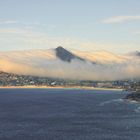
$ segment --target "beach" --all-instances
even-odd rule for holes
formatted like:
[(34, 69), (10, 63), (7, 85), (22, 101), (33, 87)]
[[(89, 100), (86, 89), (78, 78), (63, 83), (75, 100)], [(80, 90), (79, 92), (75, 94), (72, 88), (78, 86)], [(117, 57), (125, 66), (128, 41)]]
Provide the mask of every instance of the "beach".
[(0, 89), (81, 89), (85, 90), (83, 89), (88, 90), (86, 89), (91, 90), (116, 90), (121, 91), (124, 89), (118, 88), (109, 88), (95, 87), (81, 86), (42, 86), (30, 85), (28, 86), (0, 86)]

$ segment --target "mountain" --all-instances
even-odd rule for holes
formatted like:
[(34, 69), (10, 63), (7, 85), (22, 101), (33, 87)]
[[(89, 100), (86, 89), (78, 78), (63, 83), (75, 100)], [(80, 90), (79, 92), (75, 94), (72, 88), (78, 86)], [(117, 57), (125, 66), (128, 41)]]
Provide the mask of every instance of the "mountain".
[(140, 58), (140, 52), (138, 51), (137, 50), (135, 54), (137, 55), (135, 56), (139, 56)]
[(70, 62), (74, 59), (78, 59), (82, 61), (84, 61), (84, 59), (75, 55), (67, 50), (60, 46), (55, 49), (56, 53), (56, 56), (63, 61)]
[(18, 51), (0, 52), (0, 71), (22, 75), (30, 75), (43, 77), (60, 78), (64, 79), (87, 80), (115, 80), (133, 78), (140, 78), (140, 71), (139, 73), (140, 65), (140, 58), (133, 55), (123, 54), (116, 54), (104, 51), (94, 51), (96, 52), (90, 51), (68, 50), (60, 46), (54, 49), (42, 50), (36, 50)]

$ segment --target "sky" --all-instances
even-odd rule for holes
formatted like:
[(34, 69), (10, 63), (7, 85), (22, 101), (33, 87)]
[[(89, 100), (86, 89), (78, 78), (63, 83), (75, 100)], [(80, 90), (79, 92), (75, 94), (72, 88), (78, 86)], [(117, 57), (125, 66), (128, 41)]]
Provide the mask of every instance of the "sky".
[(63, 46), (64, 48), (80, 50), (85, 51), (94, 51), (105, 50), (110, 52), (121, 53), (125, 53), (137, 51), (140, 51), (140, 0), (1, 0), (0, 3), (0, 51), (22, 50), (37, 49), (46, 49), (55, 48), (58, 46)]

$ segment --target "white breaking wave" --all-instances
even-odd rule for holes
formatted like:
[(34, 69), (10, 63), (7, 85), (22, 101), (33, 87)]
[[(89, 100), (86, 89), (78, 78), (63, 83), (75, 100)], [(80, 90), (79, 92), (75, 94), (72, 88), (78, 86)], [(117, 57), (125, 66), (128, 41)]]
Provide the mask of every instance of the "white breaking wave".
[(105, 106), (107, 104), (116, 103), (120, 103), (125, 101), (122, 99), (115, 99), (111, 100), (105, 101), (99, 104), (99, 106)]

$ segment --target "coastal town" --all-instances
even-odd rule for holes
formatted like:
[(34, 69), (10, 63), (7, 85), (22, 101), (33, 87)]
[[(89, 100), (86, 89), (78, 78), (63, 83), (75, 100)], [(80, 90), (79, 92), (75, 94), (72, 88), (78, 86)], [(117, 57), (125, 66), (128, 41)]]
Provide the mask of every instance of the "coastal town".
[(14, 86), (18, 87), (19, 86), (44, 86), (55, 87), (59, 86), (66, 87), (76, 87), (74, 86), (83, 87), (108, 88), (114, 89), (112, 88), (119, 89), (123, 89), (129, 91), (136, 91), (140, 90), (140, 81), (138, 80), (125, 80), (107, 81), (95, 81), (83, 80), (83, 81), (64, 79), (51, 78), (47, 77), (30, 76), (24, 75), (20, 75), (9, 73), (4, 72), (0, 72), (0, 85), (1, 87)]

